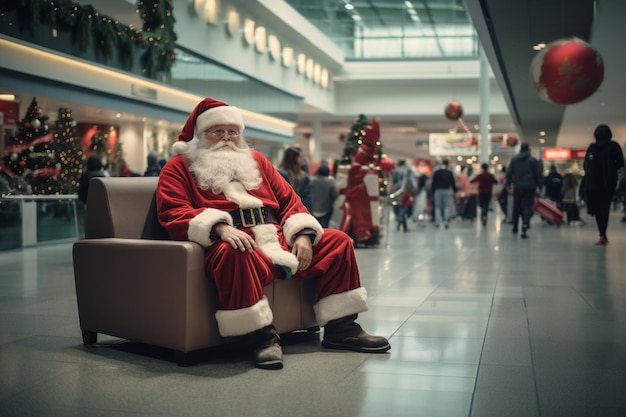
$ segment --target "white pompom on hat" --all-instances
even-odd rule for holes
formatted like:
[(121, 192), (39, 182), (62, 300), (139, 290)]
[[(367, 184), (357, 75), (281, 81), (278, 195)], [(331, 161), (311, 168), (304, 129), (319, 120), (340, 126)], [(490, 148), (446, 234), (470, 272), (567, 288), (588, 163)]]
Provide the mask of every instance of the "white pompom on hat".
[(199, 134), (216, 125), (222, 124), (237, 125), (242, 133), (245, 127), (242, 115), (238, 108), (211, 98), (205, 98), (198, 104), (190, 114), (177, 140), (173, 145), (173, 149), (175, 153), (180, 154), (187, 152), (190, 148), (190, 141), (200, 139)]

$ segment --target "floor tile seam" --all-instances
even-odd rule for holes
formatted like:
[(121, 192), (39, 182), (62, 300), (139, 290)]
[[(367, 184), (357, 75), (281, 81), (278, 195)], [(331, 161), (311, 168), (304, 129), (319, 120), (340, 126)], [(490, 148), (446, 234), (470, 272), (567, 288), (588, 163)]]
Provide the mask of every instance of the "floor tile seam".
[(537, 379), (536, 369), (535, 358), (533, 351), (533, 337), (531, 331), (529, 314), (527, 302), (527, 298), (524, 292), (524, 286), (522, 289), (523, 302), (525, 314), (526, 322), (526, 326), (528, 337), (528, 346), (530, 358), (530, 368), (531, 376), (533, 383), (533, 389), (535, 396), (536, 401), (535, 402), (537, 414), (535, 414), (539, 417), (541, 417), (541, 408), (539, 390)]
[(409, 322), (410, 318), (414, 316), (417, 313), (421, 306), (423, 306), (426, 301), (433, 293), (439, 286), (437, 285), (432, 287), (430, 292), (429, 293), (429, 294), (422, 298), (421, 302), (418, 303), (413, 309), (411, 313), (407, 315), (405, 319), (401, 321), (401, 322), (396, 328), (390, 335), (390, 338), (395, 336), (401, 327), (402, 327)]
[[(477, 393), (477, 382), (479, 378), (482, 366), (488, 364), (483, 364), (483, 355), (484, 357), (487, 341), (487, 334), (489, 326), (495, 306), (495, 295), (502, 272), (501, 270), (497, 274), (498, 278), (495, 286), (494, 286), (491, 303), (489, 314), (481, 347), (478, 364), (476, 368), (476, 372), (474, 382), (474, 387), (471, 394), (468, 417), (472, 417)], [(537, 388), (536, 379), (534, 375), (534, 369), (531, 369), (536, 396), (537, 394)], [(540, 416), (540, 412), (537, 400), (537, 415)], [(528, 319), (526, 316), (526, 324), (528, 329)], [(525, 300), (524, 298), (524, 306), (526, 310)], [(533, 362), (531, 356), (531, 366)]]

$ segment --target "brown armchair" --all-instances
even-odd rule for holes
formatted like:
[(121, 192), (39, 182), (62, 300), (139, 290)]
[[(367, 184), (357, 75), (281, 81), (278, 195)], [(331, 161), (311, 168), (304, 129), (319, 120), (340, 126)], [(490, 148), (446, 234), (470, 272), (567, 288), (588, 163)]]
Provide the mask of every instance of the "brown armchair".
[[(80, 324), (84, 344), (96, 344), (98, 333), (175, 350), (177, 363), (182, 366), (190, 365), (190, 352), (234, 341), (220, 336), (215, 318), (216, 298), (214, 284), (205, 276), (203, 264), (204, 249), (194, 242), (172, 241), (158, 222), (156, 214), (155, 194), (158, 178), (131, 177), (127, 178), (93, 178), (90, 183), (85, 223), (85, 239), (77, 241), (73, 247), (73, 257), (76, 291)], [(315, 328), (316, 324), (312, 306), (316, 301), (314, 283), (297, 280), (275, 281), (264, 290), (274, 314), (274, 323), (279, 333), (286, 333), (301, 329)]]

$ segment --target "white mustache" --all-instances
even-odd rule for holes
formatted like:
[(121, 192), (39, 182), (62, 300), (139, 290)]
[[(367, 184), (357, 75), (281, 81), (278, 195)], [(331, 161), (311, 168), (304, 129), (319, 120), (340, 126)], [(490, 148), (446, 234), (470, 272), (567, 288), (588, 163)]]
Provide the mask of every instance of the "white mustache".
[(225, 147), (228, 147), (234, 150), (237, 150), (237, 146), (231, 141), (227, 141), (221, 140), (220, 141), (211, 147), (210, 150), (212, 151), (221, 149)]

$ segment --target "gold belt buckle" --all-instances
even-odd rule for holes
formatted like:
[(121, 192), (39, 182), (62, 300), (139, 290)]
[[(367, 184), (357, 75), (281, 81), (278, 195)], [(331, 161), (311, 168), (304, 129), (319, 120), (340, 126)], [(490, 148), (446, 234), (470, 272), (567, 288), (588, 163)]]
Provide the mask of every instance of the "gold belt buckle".
[[(254, 208), (242, 209), (240, 208), (239, 210), (242, 223), (242, 226), (247, 228), (255, 226), (258, 224), (255, 214), (255, 210), (258, 210), (260, 222), (263, 223), (263, 217), (262, 212), (260, 208)], [(245, 218), (245, 214), (243, 214), (247, 211), (249, 212), (251, 217), (251, 221), (248, 223)]]

